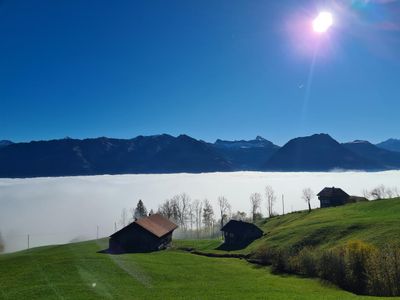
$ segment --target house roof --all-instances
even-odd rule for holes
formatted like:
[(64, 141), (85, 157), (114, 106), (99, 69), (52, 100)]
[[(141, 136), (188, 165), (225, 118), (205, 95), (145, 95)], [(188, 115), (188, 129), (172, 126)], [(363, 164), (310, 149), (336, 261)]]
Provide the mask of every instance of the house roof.
[(152, 215), (147, 217), (141, 218), (136, 221), (135, 222), (139, 225), (145, 229), (149, 231), (158, 237), (164, 236), (166, 234), (174, 230), (178, 227), (176, 224), (172, 222), (168, 219), (164, 217), (160, 214), (154, 214)]
[(221, 228), (221, 231), (232, 232), (254, 231), (256, 231), (260, 233), (261, 234), (263, 233), (262, 230), (255, 225), (251, 223), (245, 222), (243, 221), (231, 220)]
[(115, 235), (126, 228), (127, 228), (136, 224), (158, 237), (161, 237), (169, 233), (174, 230), (178, 227), (175, 223), (172, 222), (168, 219), (164, 217), (160, 214), (154, 214), (147, 217), (144, 217), (139, 219), (120, 230), (112, 235), (111, 236)]
[(333, 188), (326, 187), (316, 195), (319, 197), (323, 197), (334, 198), (339, 197), (337, 198), (345, 197), (349, 198), (349, 195), (341, 189), (339, 188), (331, 187)]

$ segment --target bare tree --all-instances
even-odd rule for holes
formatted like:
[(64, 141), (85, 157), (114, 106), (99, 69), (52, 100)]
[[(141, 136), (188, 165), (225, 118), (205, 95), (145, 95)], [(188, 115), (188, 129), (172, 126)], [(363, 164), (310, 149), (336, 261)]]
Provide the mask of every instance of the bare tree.
[(173, 215), (173, 211), (172, 204), (171, 205), (170, 200), (165, 200), (163, 204), (160, 205), (158, 209), (158, 213), (164, 216), (169, 219), (172, 219)]
[(162, 211), (168, 212), (171, 216), (170, 218), (180, 226), (183, 230), (187, 230), (188, 224), (190, 221), (190, 205), (191, 201), (190, 196), (185, 193), (181, 193), (183, 194), (176, 195), (170, 200), (165, 202), (163, 206), (159, 208), (161, 212)]
[(388, 188), (387, 190), (386, 188), (386, 198), (393, 198), (393, 193), (392, 189)]
[(370, 194), (373, 199), (375, 200), (380, 199), (384, 199), (386, 194), (386, 187), (383, 185), (381, 185), (371, 190)]
[(188, 220), (191, 233), (192, 235), (193, 233), (193, 226), (195, 218), (194, 213), (195, 213), (194, 206), (192, 201), (189, 202), (188, 211)]
[(125, 208), (123, 208), (121, 212), (121, 214), (119, 222), (122, 227), (126, 227), (124, 226), (128, 225), (129, 219), (128, 214), (128, 210)]
[(194, 200), (192, 204), (194, 212), (194, 218), (196, 226), (197, 236), (199, 238), (200, 231), (201, 227), (202, 219), (202, 210), (203, 204), (200, 200), (196, 199), (197, 200)]
[(222, 196), (218, 197), (218, 202), (220, 213), (220, 228), (222, 228), (223, 227), (225, 222), (229, 219), (229, 217), (231, 210), (231, 206), (226, 198)]
[(272, 187), (270, 186), (266, 186), (265, 189), (265, 193), (267, 204), (267, 209), (269, 217), (272, 217), (274, 214), (273, 210), (274, 206), (275, 201), (276, 203), (276, 198), (275, 193)]
[(254, 193), (250, 195), (251, 211), (252, 217), (252, 221), (255, 222), (257, 218), (257, 214), (258, 216), (260, 213), (261, 204), (262, 198), (260, 193)]
[(211, 236), (213, 231), (214, 217), (214, 211), (212, 206), (210, 202), (206, 199), (205, 198), (203, 205), (203, 224), (205, 225), (206, 229), (208, 229), (210, 233)]
[(383, 185), (380, 185), (376, 187), (369, 191), (365, 189), (363, 190), (363, 194), (365, 198), (372, 200), (384, 199), (391, 198), (400, 197), (400, 193), (398, 188), (396, 187), (389, 188)]
[(188, 213), (190, 205), (190, 197), (185, 193), (179, 194), (178, 208), (179, 221), (180, 225), (185, 229), (183, 230), (187, 230), (187, 222), (189, 218)]
[(0, 234), (0, 253), (4, 252), (5, 248), (5, 244), (1, 234), (1, 231)]
[(363, 189), (363, 195), (366, 199), (370, 199), (371, 195), (369, 191), (367, 189)]
[(386, 198), (392, 198), (399, 197), (399, 191), (397, 187), (393, 187), (391, 188), (387, 188), (386, 191)]
[(400, 192), (398, 188), (397, 187), (393, 187), (393, 191), (394, 197), (400, 197)]
[(309, 212), (311, 212), (311, 203), (312, 197), (313, 199), (315, 195), (314, 192), (310, 189), (312, 188), (304, 188), (302, 192), (302, 198), (308, 205)]

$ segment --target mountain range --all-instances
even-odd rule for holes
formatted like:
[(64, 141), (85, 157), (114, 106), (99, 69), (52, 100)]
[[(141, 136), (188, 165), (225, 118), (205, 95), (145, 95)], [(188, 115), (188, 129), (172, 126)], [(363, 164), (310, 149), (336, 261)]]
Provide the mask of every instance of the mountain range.
[(141, 136), (131, 139), (117, 139), (104, 137), (89, 139), (76, 139), (66, 138), (57, 140), (41, 141), (34, 141), (27, 143), (14, 143), (10, 141), (0, 141), (0, 177), (5, 178), (116, 174), (190, 173), (240, 171), (308, 171), (357, 170), (376, 171), (381, 170), (400, 169), (400, 150), (396, 151), (396, 140), (392, 139), (375, 145), (365, 141), (356, 141), (348, 143), (339, 143), (327, 134), (318, 134), (293, 139), (281, 147), (259, 136), (252, 140), (227, 141), (218, 139), (215, 143), (210, 143), (184, 135), (175, 137), (165, 134), (149, 136)]
[(373, 161), (350, 150), (342, 144), (339, 143), (327, 134), (316, 134), (311, 136), (292, 139), (275, 153), (271, 157), (264, 166), (264, 170), (281, 171), (322, 171), (338, 169), (349, 170), (349, 169), (364, 170), (376, 170), (385, 168), (377, 164)]
[(385, 141), (377, 144), (376, 146), (377, 146), (384, 149), (392, 151), (400, 152), (400, 139), (389, 139)]
[(219, 155), (227, 160), (231, 165), (234, 170), (259, 170), (263, 163), (267, 161), (280, 147), (265, 139), (257, 135), (256, 139), (247, 141), (243, 140), (235, 141), (226, 141), (218, 139), (214, 144), (210, 144), (216, 151)]
[(0, 140), (0, 148), (5, 147), (12, 144), (14, 143), (8, 140)]

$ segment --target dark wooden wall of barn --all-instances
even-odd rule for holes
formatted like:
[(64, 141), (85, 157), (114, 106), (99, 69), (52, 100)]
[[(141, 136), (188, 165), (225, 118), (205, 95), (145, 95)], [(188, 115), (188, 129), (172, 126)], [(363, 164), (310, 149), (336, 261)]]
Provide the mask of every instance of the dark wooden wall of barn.
[(136, 224), (132, 224), (131, 226), (122, 231), (118, 234), (111, 237), (109, 243), (109, 250), (112, 252), (147, 252), (159, 250), (164, 248), (171, 242), (172, 236), (172, 232), (164, 236), (159, 238), (154, 235)]

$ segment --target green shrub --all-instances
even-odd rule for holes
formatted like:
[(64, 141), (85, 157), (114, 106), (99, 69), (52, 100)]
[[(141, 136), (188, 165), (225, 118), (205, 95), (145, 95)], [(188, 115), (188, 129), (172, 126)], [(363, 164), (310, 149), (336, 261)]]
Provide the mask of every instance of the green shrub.
[(265, 246), (259, 249), (255, 254), (256, 257), (266, 263), (271, 264), (272, 273), (293, 273), (313, 277), (317, 276), (324, 280), (331, 282), (346, 290), (359, 294), (366, 294), (380, 296), (400, 296), (400, 247), (392, 245), (386, 246), (382, 249), (378, 249), (371, 245), (361, 241), (351, 241), (344, 245), (330, 250), (319, 250), (308, 247), (304, 247), (299, 251), (293, 248), (285, 249), (272, 249)]
[(295, 266), (297, 273), (311, 277), (316, 277), (318, 273), (317, 271), (318, 267), (318, 261), (316, 251), (311, 248), (307, 247), (305, 247), (294, 257), (296, 258), (291, 260), (295, 263), (294, 267)]
[(376, 252), (376, 248), (372, 246), (361, 241), (349, 241), (343, 248), (344, 252), (344, 256), (346, 271), (346, 285), (348, 289), (358, 294), (366, 294), (368, 290), (367, 289), (368, 282), (367, 271), (367, 263), (372, 255)]
[(264, 245), (260, 247), (253, 253), (253, 255), (252, 256), (257, 259), (261, 261), (263, 264), (267, 264), (271, 265), (272, 263), (273, 258), (276, 254), (276, 250), (267, 246), (268, 245)]
[(318, 265), (318, 276), (323, 279), (331, 282), (343, 288), (345, 287), (346, 271), (345, 263), (344, 258), (343, 251), (337, 250), (328, 250), (322, 252), (319, 258)]
[(271, 267), (272, 271), (274, 274), (281, 273), (292, 273), (292, 271), (288, 264), (290, 257), (289, 252), (278, 248), (272, 257), (271, 262)]
[(400, 295), (400, 247), (397, 245), (387, 245), (379, 251), (376, 251), (370, 258), (367, 265), (368, 289), (369, 294), (380, 296), (396, 296)]

